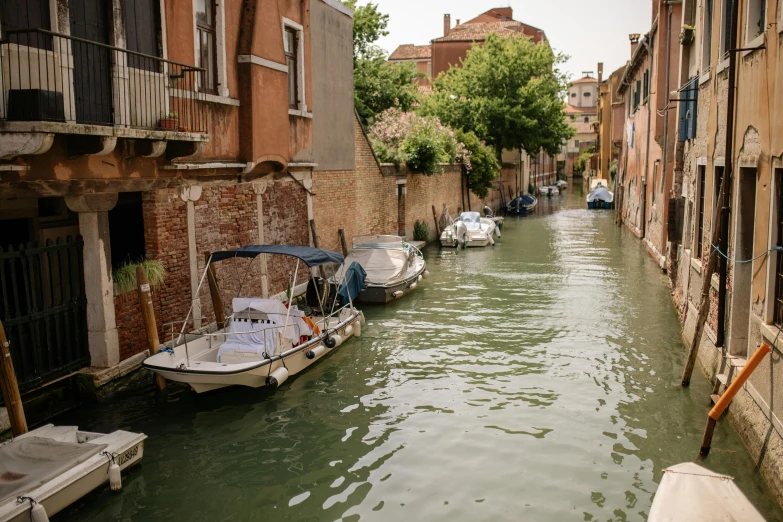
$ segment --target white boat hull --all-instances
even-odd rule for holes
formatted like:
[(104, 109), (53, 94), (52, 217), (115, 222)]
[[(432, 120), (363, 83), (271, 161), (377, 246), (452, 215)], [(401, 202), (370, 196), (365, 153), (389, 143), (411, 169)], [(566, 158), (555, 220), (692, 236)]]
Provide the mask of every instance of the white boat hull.
[[(295, 375), (309, 367), (336, 350), (351, 338), (360, 336), (363, 317), (361, 311), (345, 309), (349, 313), (330, 323), (328, 329), (329, 335), (339, 337), (340, 344), (330, 349), (325, 345), (326, 333), (325, 333), (272, 359), (255, 360), (241, 364), (225, 364), (213, 361), (218, 347), (208, 347), (201, 343), (190, 343), (190, 346), (181, 345), (174, 348), (173, 354), (161, 352), (144, 360), (144, 366), (168, 380), (188, 384), (197, 394), (231, 386), (244, 386), (255, 388), (267, 386), (276, 387), (282, 383), (278, 381), (270, 382), (268, 378), (281, 368), (287, 370), (285, 378)], [(312, 358), (308, 357), (308, 353), (313, 354)]]
[[(106, 455), (97, 454), (37, 487), (18, 495), (32, 498), (44, 507), (46, 514), (51, 517), (97, 488), (108, 482), (110, 461)], [(16, 438), (41, 437), (67, 442), (79, 442), (79, 437), (89, 436), (89, 442), (108, 445), (104, 451), (116, 454), (115, 460), (122, 471), (142, 460), (146, 435), (119, 430), (106, 435), (79, 431), (74, 427), (56, 427), (52, 425), (47, 425)], [(0, 521), (28, 522), (30, 518), (30, 502), (17, 503), (16, 498), (11, 498), (0, 505)]]

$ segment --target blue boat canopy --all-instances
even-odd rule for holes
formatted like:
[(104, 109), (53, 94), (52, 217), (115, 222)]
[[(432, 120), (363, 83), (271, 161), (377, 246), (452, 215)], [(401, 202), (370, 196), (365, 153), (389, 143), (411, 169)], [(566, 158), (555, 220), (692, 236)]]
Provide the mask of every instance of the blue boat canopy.
[(593, 202), (597, 200), (605, 202), (613, 202), (613, 195), (607, 189), (602, 186), (599, 186), (588, 195), (587, 200), (589, 202)]
[(331, 263), (342, 264), (344, 260), (343, 256), (338, 253), (306, 246), (280, 245), (248, 245), (232, 250), (219, 251), (212, 253), (211, 262), (215, 262), (227, 259), (240, 257), (245, 258), (254, 258), (261, 254), (282, 255), (298, 258), (310, 267), (318, 266)]

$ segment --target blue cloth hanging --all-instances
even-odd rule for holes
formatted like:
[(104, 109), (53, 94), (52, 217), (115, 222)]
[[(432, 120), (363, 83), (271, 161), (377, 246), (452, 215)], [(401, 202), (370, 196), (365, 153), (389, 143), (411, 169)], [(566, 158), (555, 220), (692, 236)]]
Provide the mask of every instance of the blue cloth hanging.
[(358, 262), (352, 262), (345, 275), (345, 279), (338, 292), (338, 295), (343, 305), (346, 305), (356, 299), (359, 294), (365, 287), (366, 272)]

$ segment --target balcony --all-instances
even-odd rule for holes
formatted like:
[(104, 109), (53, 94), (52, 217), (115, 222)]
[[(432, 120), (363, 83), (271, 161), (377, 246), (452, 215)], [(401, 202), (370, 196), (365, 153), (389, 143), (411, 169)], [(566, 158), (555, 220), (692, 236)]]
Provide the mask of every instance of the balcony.
[(200, 87), (204, 69), (144, 54), (42, 29), (8, 30), (0, 41), (0, 132), (55, 133), (149, 140), (200, 142), (207, 140), (207, 108)]

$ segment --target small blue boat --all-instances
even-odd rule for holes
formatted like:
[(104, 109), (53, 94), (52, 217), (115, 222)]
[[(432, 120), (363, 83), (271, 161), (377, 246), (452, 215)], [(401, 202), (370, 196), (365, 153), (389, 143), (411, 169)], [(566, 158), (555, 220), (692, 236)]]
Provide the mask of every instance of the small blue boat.
[(612, 209), (614, 206), (614, 194), (600, 184), (587, 196), (587, 205), (589, 209)]
[(513, 214), (524, 215), (534, 210), (537, 205), (537, 200), (534, 196), (525, 194), (516, 198), (509, 202), (506, 208), (506, 212), (509, 214)]

